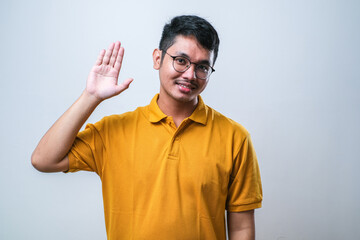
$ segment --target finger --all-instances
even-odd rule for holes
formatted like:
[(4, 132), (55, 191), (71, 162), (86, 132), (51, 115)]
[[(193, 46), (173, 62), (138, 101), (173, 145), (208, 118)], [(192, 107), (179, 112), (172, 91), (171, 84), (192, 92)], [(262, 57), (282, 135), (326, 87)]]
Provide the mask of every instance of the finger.
[(119, 41), (118, 40), (115, 44), (110, 60), (109, 65), (113, 67), (117, 57), (118, 52), (120, 48), (120, 44), (121, 45)]
[(116, 95), (119, 94), (128, 88), (133, 80), (132, 78), (129, 78), (125, 80), (120, 84), (116, 86)]
[(116, 69), (114, 70), (120, 71), (121, 67), (124, 54), (124, 48), (122, 47), (121, 46), (118, 52), (114, 67)]
[(114, 43), (111, 43), (108, 48), (103, 59), (103, 64), (106, 65), (108, 64), (114, 48)]
[(99, 65), (97, 66), (101, 65), (106, 51), (104, 50), (105, 49), (101, 50), (96, 61), (95, 65)]

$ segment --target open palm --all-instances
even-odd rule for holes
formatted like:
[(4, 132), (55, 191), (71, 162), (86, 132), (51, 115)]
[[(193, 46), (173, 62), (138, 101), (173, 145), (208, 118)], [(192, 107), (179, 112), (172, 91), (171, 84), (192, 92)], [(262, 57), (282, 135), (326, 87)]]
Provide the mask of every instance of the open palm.
[(121, 67), (122, 61), (124, 54), (124, 49), (118, 41), (116, 43), (112, 43), (106, 51), (104, 50), (101, 51), (95, 64), (91, 70), (87, 80), (87, 84), (86, 88), (87, 92), (94, 96), (100, 100), (103, 100), (117, 95), (129, 87), (129, 86), (133, 79), (127, 79), (122, 83), (118, 85), (118, 78)]

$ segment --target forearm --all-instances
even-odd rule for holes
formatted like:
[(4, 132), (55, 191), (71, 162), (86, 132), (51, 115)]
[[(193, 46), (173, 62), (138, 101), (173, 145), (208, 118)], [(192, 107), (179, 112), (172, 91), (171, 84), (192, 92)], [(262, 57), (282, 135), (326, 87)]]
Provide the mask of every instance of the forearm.
[(98, 99), (84, 91), (74, 104), (61, 116), (45, 134), (34, 151), (31, 159), (33, 166), (40, 171), (49, 172), (63, 171), (68, 169), (63, 169), (64, 167), (60, 167), (59, 163), (65, 158), (71, 147), (78, 133), (82, 126), (100, 102)]

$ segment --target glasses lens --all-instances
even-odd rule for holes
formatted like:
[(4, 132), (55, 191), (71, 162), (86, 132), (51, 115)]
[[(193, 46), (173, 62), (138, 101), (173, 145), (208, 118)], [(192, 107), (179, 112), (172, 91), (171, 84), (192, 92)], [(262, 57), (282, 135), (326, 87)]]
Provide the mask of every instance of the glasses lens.
[[(178, 56), (177, 57), (173, 57), (173, 66), (176, 71), (180, 72), (184, 72), (188, 70), (191, 64), (190, 60), (184, 57)], [(208, 78), (212, 72), (212, 68), (208, 65), (204, 64), (198, 64), (200, 65), (196, 65), (195, 72), (196, 77), (204, 80)]]
[(207, 79), (210, 75), (212, 70), (210, 66), (206, 65), (197, 65), (196, 70), (196, 76), (201, 79)]
[(190, 64), (189, 60), (183, 57), (175, 57), (174, 60), (173, 65), (176, 71), (183, 72), (184, 72), (189, 68)]

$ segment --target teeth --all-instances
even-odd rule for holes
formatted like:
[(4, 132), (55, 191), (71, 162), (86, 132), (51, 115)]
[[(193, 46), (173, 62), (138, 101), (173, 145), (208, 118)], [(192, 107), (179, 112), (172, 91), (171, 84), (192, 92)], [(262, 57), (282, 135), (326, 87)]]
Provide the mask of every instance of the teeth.
[(178, 84), (181, 86), (185, 88), (191, 89), (189, 87), (181, 84)]

